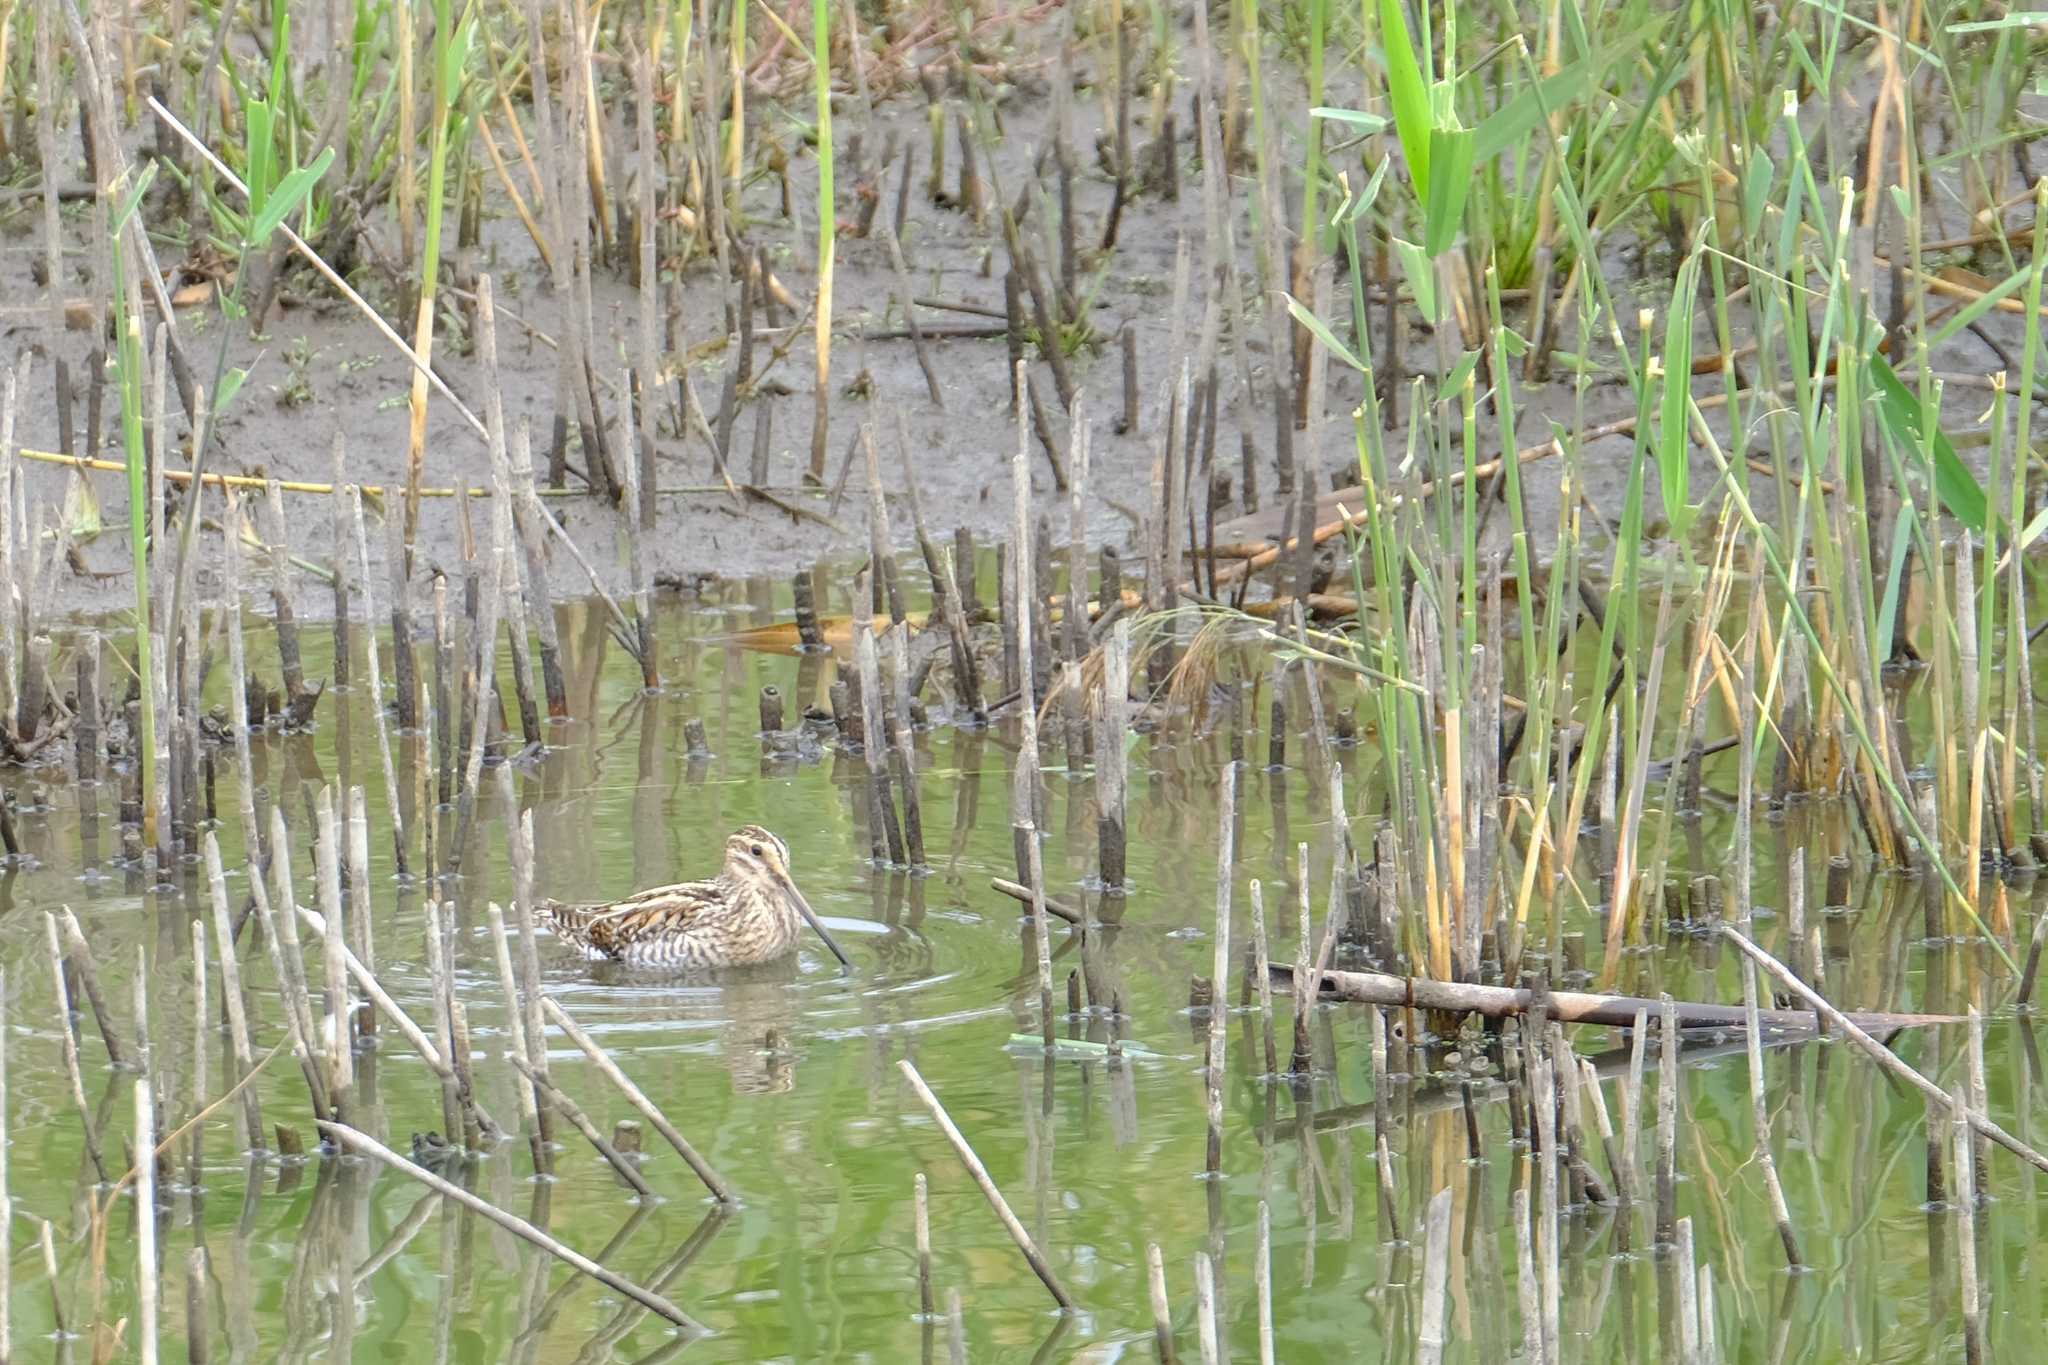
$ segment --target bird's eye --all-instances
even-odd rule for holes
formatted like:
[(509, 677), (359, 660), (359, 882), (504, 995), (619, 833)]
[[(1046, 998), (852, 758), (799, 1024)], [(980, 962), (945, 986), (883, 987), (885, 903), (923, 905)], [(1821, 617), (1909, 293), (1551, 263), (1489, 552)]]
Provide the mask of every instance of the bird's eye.
[(758, 857), (763, 855), (763, 848), (758, 844), (750, 845), (750, 851), (752, 855)]

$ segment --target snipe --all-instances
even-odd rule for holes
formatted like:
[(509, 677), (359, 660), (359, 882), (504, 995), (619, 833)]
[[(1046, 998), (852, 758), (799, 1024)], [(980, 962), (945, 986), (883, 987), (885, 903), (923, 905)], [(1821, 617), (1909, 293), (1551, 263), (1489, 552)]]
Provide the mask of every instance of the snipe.
[(726, 840), (724, 868), (716, 878), (650, 888), (618, 902), (574, 904), (548, 900), (540, 908), (556, 933), (593, 956), (620, 961), (633, 966), (688, 970), (750, 965), (776, 960), (793, 950), (803, 924), (808, 923), (844, 967), (851, 963), (810, 907), (791, 876), (789, 848), (782, 839), (758, 825), (739, 828)]

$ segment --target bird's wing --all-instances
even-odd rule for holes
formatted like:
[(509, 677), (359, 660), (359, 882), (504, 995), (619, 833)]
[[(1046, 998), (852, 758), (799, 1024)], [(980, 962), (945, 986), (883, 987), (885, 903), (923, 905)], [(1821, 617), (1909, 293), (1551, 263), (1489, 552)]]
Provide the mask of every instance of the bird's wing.
[(716, 882), (696, 881), (649, 888), (617, 902), (582, 904), (547, 901), (543, 908), (558, 935), (607, 956), (617, 957), (632, 943), (684, 928), (720, 899), (721, 891)]

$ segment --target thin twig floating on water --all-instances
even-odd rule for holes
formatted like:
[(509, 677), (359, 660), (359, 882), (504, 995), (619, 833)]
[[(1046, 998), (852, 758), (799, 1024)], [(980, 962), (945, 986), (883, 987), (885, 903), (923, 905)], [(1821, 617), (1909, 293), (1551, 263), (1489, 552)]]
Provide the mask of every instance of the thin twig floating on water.
[(709, 1331), (670, 1301), (610, 1271), (522, 1219), (493, 1206), (476, 1195), (428, 1171), (387, 1148), (373, 1138), (345, 1124), (320, 1119), (317, 1124), (325, 1135), (347, 1148), (372, 1157), (414, 1179), (633, 1300), (689, 1333), (706, 1335)]
[(898, 1066), (930, 1113), (1035, 1273), (1062, 1309), (1073, 1311), (1076, 1306), (1036, 1244), (1009, 1206), (987, 1170), (910, 1060), (900, 1058)]

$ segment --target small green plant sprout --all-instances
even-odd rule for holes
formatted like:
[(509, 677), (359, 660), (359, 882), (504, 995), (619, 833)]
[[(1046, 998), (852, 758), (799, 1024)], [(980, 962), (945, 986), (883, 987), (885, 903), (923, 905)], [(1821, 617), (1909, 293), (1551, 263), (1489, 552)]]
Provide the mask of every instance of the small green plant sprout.
[(294, 339), (287, 348), (284, 356), (287, 372), (284, 382), (276, 387), (276, 402), (278, 406), (288, 408), (302, 407), (311, 403), (315, 397), (312, 381), (312, 365), (315, 353), (308, 339), (303, 335)]

